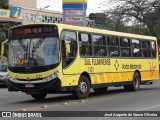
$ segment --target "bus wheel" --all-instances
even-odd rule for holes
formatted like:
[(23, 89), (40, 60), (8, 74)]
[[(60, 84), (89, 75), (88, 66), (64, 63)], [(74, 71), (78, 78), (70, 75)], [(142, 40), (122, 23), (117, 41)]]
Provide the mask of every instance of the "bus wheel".
[(46, 97), (47, 93), (40, 93), (38, 94), (31, 94), (32, 97), (37, 100), (42, 100)]
[(124, 88), (125, 91), (135, 91), (139, 89), (140, 87), (140, 77), (138, 73), (136, 72), (135, 71), (133, 78), (133, 84), (131, 85), (125, 85)]
[(76, 98), (80, 99), (87, 98), (89, 96), (90, 90), (90, 84), (88, 78), (82, 75), (79, 80), (78, 87), (79, 88), (72, 93), (76, 96)]
[(105, 93), (107, 91), (108, 87), (104, 87), (102, 88), (98, 88), (92, 89), (97, 93)]

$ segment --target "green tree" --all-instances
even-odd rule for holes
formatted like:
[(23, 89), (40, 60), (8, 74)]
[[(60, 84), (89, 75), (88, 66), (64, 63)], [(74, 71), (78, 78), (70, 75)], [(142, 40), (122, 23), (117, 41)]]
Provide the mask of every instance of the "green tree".
[(0, 3), (0, 9), (8, 9), (8, 1), (10, 0), (1, 0)]
[[(0, 50), (1, 48), (1, 43), (4, 41), (8, 38), (8, 32), (9, 28), (10, 28), (16, 25), (19, 25), (20, 23), (5, 21), (0, 21)], [(0, 9), (8, 9), (9, 8), (8, 5), (8, 1), (10, 0), (1, 0), (0, 3)]]
[[(160, 32), (160, 21), (159, 23), (160, 17), (160, 1), (158, 0), (104, 0), (106, 1), (101, 3), (104, 9), (104, 6), (107, 6), (105, 13), (106, 12), (108, 18), (111, 19), (115, 21), (115, 25), (117, 26), (122, 23), (126, 26), (131, 26), (135, 29), (137, 30), (141, 29), (146, 31), (141, 33), (144, 34), (151, 35), (157, 37), (158, 37)], [(152, 13), (150, 12), (155, 12), (157, 19), (153, 21), (148, 22), (148, 19), (145, 17), (147, 13)], [(108, 7), (108, 6), (111, 6), (109, 10)], [(141, 26), (140, 28), (138, 27), (137, 29), (137, 26)], [(149, 30), (146, 30), (147, 29)]]

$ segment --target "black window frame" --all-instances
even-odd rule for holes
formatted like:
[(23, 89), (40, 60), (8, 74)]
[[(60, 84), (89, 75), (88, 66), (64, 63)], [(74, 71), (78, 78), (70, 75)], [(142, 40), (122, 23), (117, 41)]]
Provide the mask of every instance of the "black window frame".
[[(142, 55), (142, 44), (141, 39), (137, 38), (131, 38), (131, 52), (132, 58), (140, 58), (140, 60), (143, 56)], [(140, 50), (140, 52), (141, 56), (135, 56), (137, 57), (133, 56), (133, 50), (136, 48)], [(141, 46), (137, 47), (133, 46), (133, 40), (138, 40), (139, 41), (139, 45)]]
[[(143, 57), (142, 46), (142, 40), (146, 40), (147, 39), (144, 39), (137, 37), (122, 36), (118, 35), (108, 34), (99, 33), (91, 32), (82, 31), (78, 31), (78, 35), (79, 37), (80, 33), (88, 34), (90, 36), (89, 38), (91, 41), (91, 45), (90, 43), (91, 47), (92, 55), (88, 56), (83, 56), (81, 55), (80, 46), (79, 47), (79, 51), (80, 57), (85, 58), (105, 58), (103, 57), (108, 58), (116, 58), (120, 59), (118, 58), (125, 59), (123, 58), (132, 59), (144, 59), (142, 58), (146, 59), (150, 58), (155, 59), (157, 56), (157, 45), (154, 50), (150, 48), (151, 53), (151, 57)], [(95, 56), (94, 49), (95, 46), (100, 46), (102, 45), (95, 45), (92, 37), (94, 35), (104, 36), (103, 37), (103, 41), (105, 41), (105, 44), (101, 46), (105, 47), (106, 49), (106, 56)], [(139, 42), (139, 47), (135, 47), (141, 51), (138, 54), (137, 52), (137, 56), (133, 56), (133, 51), (135, 48), (134, 46), (133, 48), (133, 43), (132, 41), (134, 40), (138, 40)], [(117, 48), (118, 52), (118, 55), (116, 56), (110, 56), (109, 49), (109, 48), (113, 47)], [(129, 46), (125, 47), (121, 45), (121, 39), (123, 38), (127, 38), (129, 41)], [(118, 43), (117, 42), (115, 47), (115, 45), (110, 45), (109, 42), (109, 37), (115, 37), (117, 39)], [(129, 56), (123, 56), (122, 53), (122, 49), (123, 49), (125, 48), (129, 49), (131, 53), (130, 54)], [(155, 44), (156, 45), (156, 42), (156, 41), (149, 39), (148, 38), (148, 42), (149, 40), (151, 45), (151, 42), (154, 42)], [(154, 56), (152, 55), (152, 52), (153, 50), (155, 55), (156, 52), (156, 56)], [(80, 37), (79, 38), (79, 42), (81, 42)], [(81, 45), (83, 44), (78, 44)]]
[[(157, 57), (157, 45), (156, 41), (152, 40), (151, 39), (150, 44), (151, 48), (150, 46), (151, 53), (151, 57), (152, 59), (156, 59)], [(156, 43), (155, 44), (155, 49), (152, 49), (152, 42)], [(151, 52), (155, 51), (155, 56), (153, 56), (153, 53)]]
[[(76, 50), (76, 53), (74, 57), (68, 57), (68, 58), (70, 58), (70, 59), (74, 58), (68, 65), (65, 66), (62, 62), (62, 65), (64, 69), (68, 68), (69, 66), (72, 65), (76, 59), (78, 54), (78, 39), (77, 39), (78, 37), (77, 37), (77, 31), (76, 30), (64, 29), (61, 32), (60, 40), (61, 40), (61, 53), (62, 55), (61, 56), (62, 56), (62, 60), (63, 60), (63, 51), (62, 51), (62, 40), (65, 40), (65, 38), (62, 38), (62, 32), (64, 32), (64, 31), (68, 31), (68, 32), (75, 32), (75, 35), (76, 35), (75, 37), (76, 37), (76, 40), (75, 41), (76, 41), (77, 50)], [(67, 57), (66, 58), (67, 58)]]
[[(151, 58), (151, 41), (149, 40), (143, 39), (141, 40), (141, 44), (142, 50), (141, 48), (142, 53), (142, 57), (148, 59), (146, 58)], [(149, 51), (150, 56), (146, 56), (145, 56), (144, 52), (146, 52), (147, 54), (146, 55), (148, 54)], [(144, 46), (146, 45), (146, 42), (149, 46), (148, 47)]]
[[(107, 42), (106, 35), (102, 34), (92, 33), (92, 37), (91, 35), (92, 41), (92, 47), (93, 53), (93, 57), (97, 58), (98, 57), (103, 57), (101, 58), (109, 56), (108, 55)], [(95, 55), (95, 47), (104, 47), (105, 51), (104, 50), (105, 54), (106, 55), (98, 55), (100, 56)], [(95, 35), (100, 36), (103, 38), (101, 46), (100, 43), (99, 45), (95, 44), (94, 43), (93, 36), (97, 36)]]
[[(127, 37), (121, 37), (119, 38), (120, 44), (120, 50), (121, 58), (131, 58), (132, 56), (132, 51), (131, 47), (132, 49), (131, 44), (131, 38)], [(122, 49), (129, 49), (130, 53), (130, 56), (123, 56), (122, 51)], [(125, 40), (123, 39), (128, 39), (128, 46), (122, 46), (123, 44), (122, 43), (122, 39)]]
[[(93, 46), (92, 42), (91, 33), (87, 32), (80, 31), (78, 32), (79, 46), (79, 54), (81, 58), (88, 58), (86, 57), (90, 58), (88, 57), (93, 57)], [(90, 48), (91, 48), (90, 52), (91, 50), (91, 55), (82, 55), (81, 52), (81, 47), (84, 46), (88, 46), (90, 50)], [(81, 36), (81, 34), (87, 34), (88, 36), (88, 43), (90, 44), (83, 44)]]
[[(107, 45), (108, 53), (108, 57), (113, 58), (111, 57), (116, 58), (117, 56), (117, 58), (121, 57), (120, 46), (120, 42), (119, 37), (121, 36), (111, 35), (107, 35)], [(110, 56), (110, 50), (108, 49), (113, 48), (115, 49), (116, 47), (118, 51), (118, 53), (120, 55), (116, 56)], [(109, 41), (111, 38), (112, 37), (116, 37), (116, 41), (117, 39), (118, 43), (115, 44), (117, 45), (110, 45)]]

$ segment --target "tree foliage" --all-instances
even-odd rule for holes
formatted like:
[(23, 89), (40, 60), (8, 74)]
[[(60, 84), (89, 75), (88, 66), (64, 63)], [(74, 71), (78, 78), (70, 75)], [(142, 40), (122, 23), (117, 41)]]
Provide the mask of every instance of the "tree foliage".
[[(9, 28), (10, 28), (16, 25), (20, 24), (20, 23), (5, 21), (0, 21), (0, 49), (1, 47), (1, 43), (7, 39), (8, 37), (8, 32)], [(0, 0), (0, 9), (8, 9), (8, 0)]]
[[(152, 36), (159, 37), (160, 29), (160, 8), (160, 1), (158, 0), (106, 0), (100, 4), (102, 5), (104, 9), (105, 5), (107, 7), (105, 11), (107, 19), (108, 20), (110, 20), (114, 21), (115, 29), (116, 29), (121, 25), (119, 24), (123, 24), (126, 26), (131, 26), (135, 28), (139, 26), (143, 31), (145, 28), (145, 31), (141, 33), (143, 34), (152, 35)], [(145, 17), (150, 13), (155, 13), (155, 16)], [(110, 9), (108, 9), (108, 6), (110, 6)], [(143, 30), (142, 28), (143, 26)]]
[(8, 1), (10, 0), (0, 0), (0, 9), (8, 9)]

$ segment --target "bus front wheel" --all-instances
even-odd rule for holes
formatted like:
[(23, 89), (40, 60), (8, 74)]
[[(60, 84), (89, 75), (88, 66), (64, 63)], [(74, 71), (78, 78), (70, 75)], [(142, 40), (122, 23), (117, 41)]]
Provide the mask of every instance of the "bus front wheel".
[(42, 100), (46, 97), (47, 93), (40, 93), (38, 94), (31, 94), (32, 97), (36, 100)]
[(90, 83), (87, 77), (82, 75), (79, 80), (78, 87), (78, 89), (73, 92), (74, 96), (76, 96), (76, 98), (80, 99), (87, 98), (89, 96), (90, 90)]
[(139, 89), (140, 87), (140, 77), (138, 73), (136, 71), (133, 76), (133, 81), (132, 85), (125, 85), (124, 88), (125, 91), (135, 91)]

